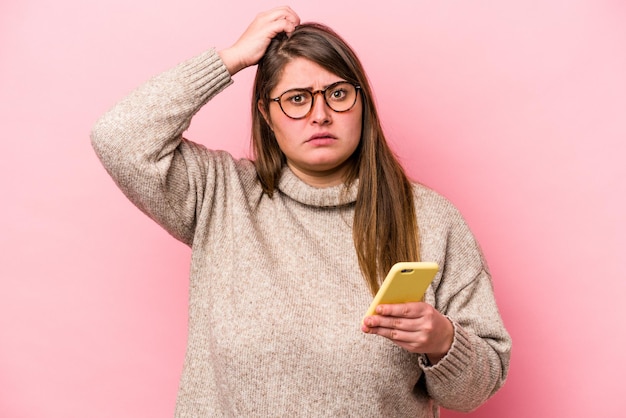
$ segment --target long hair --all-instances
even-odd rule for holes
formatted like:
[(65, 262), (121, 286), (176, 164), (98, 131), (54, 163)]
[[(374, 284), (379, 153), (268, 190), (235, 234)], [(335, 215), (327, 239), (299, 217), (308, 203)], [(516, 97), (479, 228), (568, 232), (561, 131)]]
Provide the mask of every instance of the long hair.
[(258, 177), (265, 192), (271, 197), (277, 186), (286, 158), (280, 149), (272, 131), (257, 106), (260, 102), (265, 109), (265, 114), (269, 113), (270, 93), (279, 81), (285, 65), (295, 58), (305, 58), (347, 81), (360, 85), (363, 105), (361, 140), (351, 159), (351, 163), (343, 183), (348, 187), (358, 179), (358, 186), (353, 227), (353, 239), (361, 271), (372, 293), (377, 291), (384, 275), (396, 261), (419, 261), (419, 239), (412, 185), (398, 161), (388, 145), (382, 130), (368, 80), (362, 65), (354, 52), (342, 38), (328, 27), (313, 22), (299, 25), (288, 38), (283, 32), (272, 40), (265, 54), (259, 62), (255, 79), (252, 100), (252, 149)]

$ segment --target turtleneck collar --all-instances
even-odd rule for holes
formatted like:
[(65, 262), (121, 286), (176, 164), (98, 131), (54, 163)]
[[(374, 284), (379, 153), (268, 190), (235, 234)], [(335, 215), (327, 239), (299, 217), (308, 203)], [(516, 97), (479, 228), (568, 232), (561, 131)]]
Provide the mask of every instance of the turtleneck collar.
[(324, 188), (318, 188), (308, 185), (300, 179), (285, 165), (282, 171), (278, 186), (279, 191), (294, 200), (306, 205), (322, 207), (335, 207), (350, 204), (356, 201), (358, 189), (358, 179), (347, 190), (343, 184)]

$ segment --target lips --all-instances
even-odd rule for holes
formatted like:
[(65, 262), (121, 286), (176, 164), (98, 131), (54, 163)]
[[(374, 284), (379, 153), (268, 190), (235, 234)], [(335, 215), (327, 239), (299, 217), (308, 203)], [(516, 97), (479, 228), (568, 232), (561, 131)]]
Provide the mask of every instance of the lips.
[(337, 139), (335, 136), (329, 133), (323, 132), (325, 133), (320, 133), (312, 135), (307, 141), (308, 142), (321, 139)]

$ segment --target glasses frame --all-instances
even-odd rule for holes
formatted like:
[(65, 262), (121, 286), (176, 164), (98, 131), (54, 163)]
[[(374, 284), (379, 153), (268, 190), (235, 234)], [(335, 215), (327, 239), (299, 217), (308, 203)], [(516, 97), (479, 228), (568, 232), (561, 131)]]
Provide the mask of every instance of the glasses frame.
[[(325, 104), (332, 110), (337, 113), (343, 113), (351, 110), (356, 105), (361, 87), (360, 85), (346, 81), (339, 81), (329, 85), (323, 89), (312, 91), (302, 88), (294, 88), (285, 91), (275, 98), (270, 98), (270, 101), (278, 103), (281, 110), (287, 117), (297, 120), (305, 118), (311, 113), (315, 104), (315, 98), (318, 93), (322, 94)], [(311, 103), (309, 109), (305, 115), (298, 117), (290, 116), (285, 110), (282, 105), (281, 99), (284, 95), (294, 91), (308, 91), (311, 95)], [(355, 96), (354, 101), (348, 109), (337, 111), (328, 102), (326, 95), (326, 91), (333, 88), (338, 85), (343, 83), (351, 85), (355, 88)]]

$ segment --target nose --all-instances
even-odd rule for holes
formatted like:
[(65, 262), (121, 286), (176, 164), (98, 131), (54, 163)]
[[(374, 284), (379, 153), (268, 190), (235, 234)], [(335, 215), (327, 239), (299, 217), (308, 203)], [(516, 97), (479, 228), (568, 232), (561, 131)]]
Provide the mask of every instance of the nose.
[(311, 112), (310, 116), (313, 123), (323, 124), (327, 124), (331, 122), (331, 116), (332, 110), (327, 104), (324, 97), (324, 92), (318, 91), (313, 93), (313, 100)]

